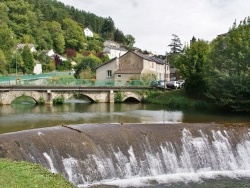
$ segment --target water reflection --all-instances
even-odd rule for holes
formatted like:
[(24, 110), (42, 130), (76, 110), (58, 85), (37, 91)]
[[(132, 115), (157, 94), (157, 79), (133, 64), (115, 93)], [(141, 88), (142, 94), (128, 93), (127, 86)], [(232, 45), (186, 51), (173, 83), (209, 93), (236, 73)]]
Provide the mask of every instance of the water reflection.
[(212, 114), (193, 112), (187, 112), (167, 110), (164, 106), (154, 105), (150, 104), (132, 103), (115, 104), (113, 103), (90, 103), (87, 101), (73, 99), (68, 101), (63, 105), (54, 105), (56, 106), (47, 105), (43, 106), (16, 104), (0, 106), (0, 133), (9, 132), (27, 129), (45, 127), (61, 125), (62, 123), (67, 124), (101, 123), (174, 123), (187, 122), (191, 123), (208, 122), (243, 122), (250, 121), (250, 117), (242, 116), (236, 116), (221, 114)]

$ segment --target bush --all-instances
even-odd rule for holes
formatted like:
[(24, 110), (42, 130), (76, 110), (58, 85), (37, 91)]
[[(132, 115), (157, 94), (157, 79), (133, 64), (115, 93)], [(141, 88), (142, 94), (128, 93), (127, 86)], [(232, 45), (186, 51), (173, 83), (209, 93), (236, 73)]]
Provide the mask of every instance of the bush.
[(119, 91), (115, 93), (115, 101), (116, 103), (120, 103), (123, 102), (124, 94), (120, 91)]
[(39, 97), (38, 102), (39, 105), (41, 105), (45, 104), (45, 101), (43, 97)]
[(63, 104), (65, 100), (66, 99), (62, 96), (60, 96), (53, 99), (53, 104)]

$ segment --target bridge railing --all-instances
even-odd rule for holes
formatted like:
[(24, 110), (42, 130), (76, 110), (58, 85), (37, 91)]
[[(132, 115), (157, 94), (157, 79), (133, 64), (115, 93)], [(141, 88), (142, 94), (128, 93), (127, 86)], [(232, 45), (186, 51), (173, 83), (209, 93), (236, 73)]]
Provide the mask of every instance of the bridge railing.
[(33, 77), (32, 79), (23, 77), (22, 78), (18, 77), (1, 77), (0, 80), (0, 85), (10, 86), (11, 85), (35, 86), (39, 86), (37, 85), (44, 86), (69, 86), (76, 87), (74, 86), (89, 87), (102, 87), (123, 86), (135, 86), (139, 87), (140, 86), (144, 87), (146, 86), (150, 86), (151, 81), (133, 80), (110, 80), (108, 79), (104, 80), (88, 79), (84, 79), (64, 78), (51, 77), (49, 78)]

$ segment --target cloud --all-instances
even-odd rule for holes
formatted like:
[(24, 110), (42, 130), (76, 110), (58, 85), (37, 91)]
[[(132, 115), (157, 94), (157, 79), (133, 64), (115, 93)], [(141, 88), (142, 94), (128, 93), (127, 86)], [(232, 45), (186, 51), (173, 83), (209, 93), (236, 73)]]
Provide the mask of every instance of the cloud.
[(242, 20), (250, 14), (249, 0), (173, 0), (139, 0), (111, 0), (107, 1), (97, 0), (61, 0), (63, 3), (75, 6), (79, 9), (94, 13), (99, 16), (106, 17), (110, 16), (114, 20), (116, 27), (123, 31), (124, 34), (132, 34), (136, 40), (136, 46), (144, 50), (148, 50), (155, 53), (164, 54), (167, 49), (167, 45), (171, 42), (172, 34), (178, 35), (183, 44), (190, 41), (193, 36), (210, 41), (216, 37), (219, 34), (227, 32), (236, 18), (238, 22)]
[(135, 0), (130, 0), (130, 2), (131, 2), (133, 7), (136, 8), (137, 8), (138, 4), (139, 3)]

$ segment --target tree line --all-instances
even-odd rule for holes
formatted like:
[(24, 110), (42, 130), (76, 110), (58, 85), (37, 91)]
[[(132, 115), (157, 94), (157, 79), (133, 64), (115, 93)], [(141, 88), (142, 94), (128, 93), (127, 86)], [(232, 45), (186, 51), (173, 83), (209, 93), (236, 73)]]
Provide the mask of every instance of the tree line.
[[(172, 47), (175, 45), (175, 48), (171, 48), (171, 52), (168, 56), (171, 65), (177, 68), (185, 79), (185, 91), (190, 96), (207, 100), (217, 105), (221, 110), (243, 112), (250, 112), (250, 17), (246, 18), (238, 24), (235, 22), (228, 32), (217, 36), (213, 41), (209, 42), (193, 37), (188, 46), (185, 46), (179, 50), (181, 45), (180, 41), (176, 40), (179, 37), (175, 35), (171, 43)], [(172, 50), (174, 49), (179, 49), (176, 51)]]
[[(16, 45), (20, 43), (28, 44), (33, 43), (38, 51), (53, 49), (59, 54), (63, 54), (80, 64), (84, 59), (86, 54), (92, 54), (95, 58), (99, 58), (100, 62), (106, 61), (108, 57), (104, 57), (101, 53), (103, 49), (103, 42), (106, 40), (113, 40), (121, 44), (126, 48), (131, 48), (135, 42), (133, 35), (124, 35), (122, 31), (117, 28), (111, 17), (103, 18), (91, 13), (79, 10), (72, 6), (67, 6), (60, 2), (55, 0), (0, 0), (0, 59), (1, 73), (4, 74), (13, 73), (17, 63), (18, 71), (25, 73), (32, 73), (31, 66), (26, 66), (27, 61), (24, 57), (21, 49), (20, 51), (16, 50)], [(29, 60), (34, 65), (35, 60), (42, 61), (45, 71), (49, 71), (61, 67), (56, 67), (62, 63), (56, 63), (55, 65), (41, 53), (33, 54), (34, 61)], [(93, 38), (84, 37), (83, 29), (87, 27), (92, 30), (95, 34)], [(31, 59), (33, 57), (29, 55)]]

